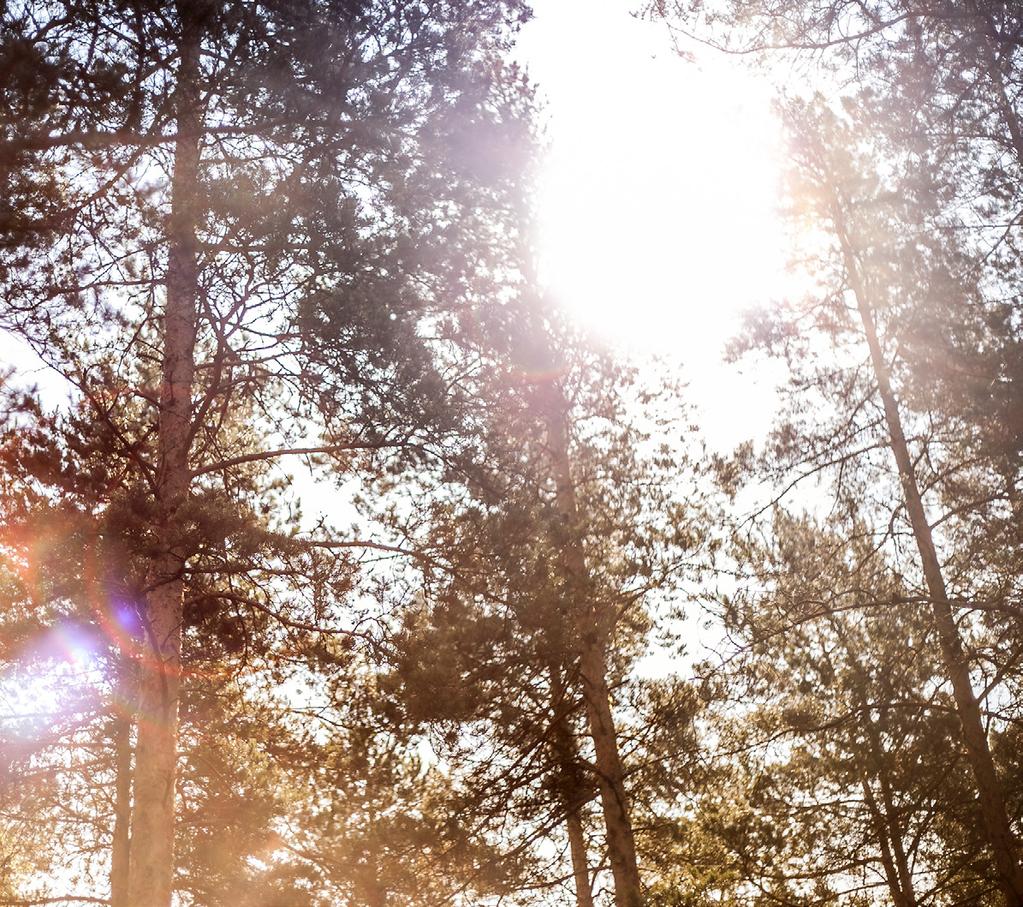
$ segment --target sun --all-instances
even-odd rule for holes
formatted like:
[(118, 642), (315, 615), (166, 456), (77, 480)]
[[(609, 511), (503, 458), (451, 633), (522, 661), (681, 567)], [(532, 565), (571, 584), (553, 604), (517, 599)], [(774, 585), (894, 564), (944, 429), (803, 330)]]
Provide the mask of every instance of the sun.
[[(523, 51), (547, 102), (549, 150), (539, 189), (541, 268), (548, 293), (600, 336), (633, 348), (677, 355), (691, 363), (718, 352), (737, 327), (740, 311), (779, 295), (785, 284), (785, 253), (779, 208), (781, 131), (772, 113), (770, 90), (735, 60), (706, 55), (691, 63), (679, 58), (661, 27), (629, 17), (627, 4), (562, 1), (541, 5), (523, 37)], [(564, 47), (557, 66), (551, 45)]]

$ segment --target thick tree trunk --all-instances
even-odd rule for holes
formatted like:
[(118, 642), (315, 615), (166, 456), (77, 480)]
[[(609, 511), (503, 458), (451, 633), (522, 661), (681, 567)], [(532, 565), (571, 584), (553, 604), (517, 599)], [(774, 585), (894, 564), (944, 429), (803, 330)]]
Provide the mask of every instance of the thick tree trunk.
[(640, 907), (643, 899), (623, 770), (612, 713), (606, 654), (613, 618), (594, 605), (590, 597), (590, 583), (583, 549), (578, 534), (579, 518), (577, 501), (570, 466), (567, 405), (559, 386), (551, 382), (543, 394), (549, 451), (556, 488), (556, 504), (562, 525), (561, 552), (566, 584), (572, 597), (578, 651), (580, 679), (590, 735), (594, 745), (596, 773), (606, 831), (608, 851), (615, 885), (616, 907)]
[(832, 217), (866, 338), (887, 424), (890, 445), (897, 465), (906, 507), (919, 553), (945, 668), (952, 687), (967, 757), (974, 777), (984, 830), (993, 856), (1000, 886), (1009, 907), (1023, 907), (1023, 876), (1017, 856), (1017, 845), (1011, 830), (1003, 787), (997, 775), (982, 718), (980, 706), (972, 684), (968, 661), (948, 597), (930, 526), (927, 520), (890, 375), (878, 337), (872, 308), (845, 222), (844, 210), (836, 195), (832, 208)]
[(129, 879), (130, 907), (170, 907), (174, 862), (175, 800), (183, 595), (182, 575), (186, 554), (182, 544), (182, 510), (187, 501), (190, 481), (188, 458), (191, 439), (191, 412), (198, 285), (196, 241), (200, 126), (200, 78), (199, 55), (204, 4), (181, 0), (177, 8), (180, 21), (179, 66), (176, 101), (177, 139), (174, 152), (171, 207), (167, 230), (168, 252), (158, 447), (157, 526), (162, 549), (151, 561), (146, 607), (140, 688)]

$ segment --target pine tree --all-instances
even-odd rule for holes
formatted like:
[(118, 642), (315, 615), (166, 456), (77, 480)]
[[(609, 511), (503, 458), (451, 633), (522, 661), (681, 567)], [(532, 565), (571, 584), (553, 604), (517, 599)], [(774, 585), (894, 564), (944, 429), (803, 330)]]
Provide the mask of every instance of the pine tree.
[[(1008, 675), (1014, 664), (1003, 655), (1017, 595), (1004, 567), (1018, 560), (1018, 545), (1003, 521), (1015, 512), (1017, 467), (1011, 428), (1018, 388), (1014, 379), (1018, 333), (1007, 313), (1019, 275), (1009, 224), (1018, 206), (1019, 13), (1013, 4), (878, 2), (859, 4), (724, 4), (712, 14), (713, 42), (768, 59), (773, 50), (820, 61), (842, 115), (827, 112), (827, 101), (790, 106), (789, 124), (794, 134), (793, 164), (801, 179), (793, 200), (823, 237), (816, 261), (822, 291), (814, 308), (764, 318), (757, 338), (788, 355), (801, 385), (833, 419), (792, 419), (776, 439), (776, 462), (816, 476), (839, 465), (842, 488), (857, 484), (881, 528), (888, 496), (898, 500), (908, 519), (895, 512), (888, 544), (911, 543), (921, 583), (915, 594), (929, 607), (962, 724), (962, 745), (971, 765), (986, 838), (1007, 903), (1019, 903), (1023, 890), (1010, 779), (1000, 773), (984, 697), (993, 694), (975, 676), (989, 657)], [(878, 440), (894, 457), (898, 486), (868, 484), (867, 473), (883, 482), (886, 470), (874, 453)], [(822, 332), (836, 362), (812, 364), (819, 347), (799, 335), (807, 323)], [(698, 21), (696, 8), (680, 3), (673, 8), (686, 31)], [(867, 361), (843, 338), (855, 338)], [(987, 574), (983, 561), (1000, 565)]]
[[(107, 453), (131, 491), (144, 568), (137, 590), (141, 635), (128, 903), (168, 905), (173, 877), (174, 795), (187, 574), (214, 570), (222, 577), (251, 573), (251, 559), (297, 558), (295, 545), (275, 546), (261, 525), (258, 497), (268, 483), (267, 466), (292, 455), (322, 455), (344, 473), (361, 451), (405, 449), (424, 439), (416, 431), (440, 417), (445, 388), (417, 325), (455, 304), (473, 265), (460, 258), (458, 210), (483, 198), (496, 171), (481, 174), (478, 136), (485, 136), (493, 60), (525, 10), (515, 3), (447, 4), (409, 8), (370, 3), (240, 4), (183, 0), (179, 4), (7, 5), (3, 14), (4, 113), (2, 131), (4, 326), (21, 337), (69, 383), (91, 419), (107, 431)], [(266, 610), (263, 601), (221, 587), (212, 600)]]

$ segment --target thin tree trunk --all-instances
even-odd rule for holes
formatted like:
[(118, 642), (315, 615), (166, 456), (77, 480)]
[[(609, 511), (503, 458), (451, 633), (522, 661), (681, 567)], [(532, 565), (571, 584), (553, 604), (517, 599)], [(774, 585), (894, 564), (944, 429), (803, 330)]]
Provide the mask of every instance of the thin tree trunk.
[(580, 812), (578, 806), (566, 814), (566, 825), (573, 871), (573, 875), (577, 907), (590, 907), (594, 905), (588, 861), (587, 847)]
[(865, 774), (861, 778), (861, 788), (864, 796), (864, 800), (868, 808), (881, 851), (881, 859), (892, 900), (895, 907), (915, 907), (915, 903), (909, 898), (903, 889), (893, 853), (888, 827), (879, 807), (868, 780)]
[(182, 573), (186, 554), (182, 546), (181, 511), (187, 500), (190, 481), (188, 459), (191, 437), (191, 399), (194, 375), (198, 281), (196, 238), (200, 126), (200, 74), (199, 59), (204, 3), (180, 0), (177, 7), (180, 25), (178, 85), (176, 99), (177, 138), (173, 164), (171, 210), (167, 227), (168, 253), (158, 448), (159, 455), (157, 498), (158, 528), (162, 551), (153, 558), (150, 568), (140, 680), (139, 708), (129, 880), (130, 907), (170, 907), (174, 862), (175, 799), (183, 596)]
[(927, 520), (898, 406), (876, 329), (871, 305), (846, 225), (843, 206), (835, 194), (831, 214), (868, 345), (887, 425), (890, 443), (898, 469), (906, 507), (920, 557), (944, 664), (952, 687), (967, 757), (974, 777), (984, 830), (994, 859), (1000, 885), (1008, 907), (1023, 907), (1023, 876), (1017, 856), (1017, 846), (1012, 833), (1002, 785), (997, 775), (982, 718), (980, 706), (970, 678), (969, 664), (948, 597), (930, 526)]
[(1007, 92), (1003, 74), (996, 51), (997, 39), (997, 31), (995, 23), (991, 16), (979, 10), (978, 3), (971, 3), (974, 10), (983, 20), (986, 32), (979, 40), (988, 76), (996, 93), (999, 110), (1007, 128), (1018, 163), (1023, 164), (1023, 127)]
[(115, 762), (115, 782), (114, 821), (111, 850), (110, 887), (110, 907), (129, 907), (128, 894), (129, 849), (132, 771), (131, 722), (125, 702), (117, 704), (118, 712), (113, 723), (113, 738)]
[(374, 878), (367, 884), (366, 899), (366, 903), (367, 907), (388, 907), (389, 900), (387, 887), (378, 879)]
[(577, 907), (593, 907), (592, 887), (588, 861), (588, 852), (582, 820), (582, 811), (588, 799), (580, 774), (576, 746), (565, 703), (565, 687), (559, 666), (550, 665), (553, 721), (552, 728), (554, 758), (557, 773), (558, 789), (561, 796), (573, 873)]
[(616, 907), (640, 907), (643, 901), (632, 827), (617, 739), (611, 708), (604, 642), (597, 638), (597, 630), (583, 635), (591, 637), (582, 641), (580, 672), (590, 732), (594, 744), (597, 779), (605, 822), (609, 855), (614, 880)]
[(882, 860), (896, 907), (916, 907), (915, 889), (903, 841), (904, 831), (898, 817), (886, 762), (887, 754), (877, 725), (872, 718), (871, 711), (865, 692), (870, 680), (869, 673), (856, 655), (840, 621), (833, 616), (829, 622), (847, 652), (846, 660), (861, 680), (857, 704), (863, 717), (871, 748), (871, 760), (876, 766), (874, 773), (881, 790), (884, 810), (878, 805), (866, 770), (860, 778), (866, 802), (871, 813), (882, 849)]
[(903, 893), (907, 907), (915, 907), (917, 902), (914, 885), (907, 855), (905, 850), (903, 829), (898, 819), (891, 787), (885, 769), (880, 769), (878, 778), (881, 791), (885, 817), (892, 845), (893, 854), (898, 874), (900, 887)]
[(611, 706), (606, 653), (611, 627), (610, 616), (602, 612), (589, 597), (590, 585), (584, 552), (578, 536), (579, 515), (574, 485), (571, 478), (566, 401), (559, 386), (551, 381), (543, 395), (549, 450), (556, 488), (556, 504), (562, 525), (561, 552), (563, 569), (574, 607), (580, 678), (589, 730), (594, 745), (596, 773), (606, 831), (608, 851), (615, 887), (616, 907), (640, 907), (643, 898), (624, 778)]
[(898, 874), (895, 870), (895, 862), (892, 856), (892, 851), (878, 805), (869, 781), (864, 774), (859, 780), (859, 785), (863, 792), (863, 802), (871, 814), (871, 820), (874, 825), (874, 832), (878, 838), (878, 845), (881, 849), (881, 864), (885, 871), (885, 878), (888, 883), (888, 891), (892, 898), (892, 903), (897, 907), (908, 907), (902, 895), (902, 891), (899, 887)]

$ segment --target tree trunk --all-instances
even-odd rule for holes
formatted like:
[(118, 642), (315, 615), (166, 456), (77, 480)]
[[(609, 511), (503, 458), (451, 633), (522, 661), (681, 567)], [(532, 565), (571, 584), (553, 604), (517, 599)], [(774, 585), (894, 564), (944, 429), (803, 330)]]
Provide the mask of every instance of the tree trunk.
[(573, 873), (577, 907), (593, 907), (592, 887), (588, 861), (587, 847), (582, 820), (582, 811), (589, 797), (582, 782), (576, 747), (566, 708), (564, 684), (560, 667), (551, 665), (553, 755), (558, 776), (557, 783), (565, 816), (565, 822)]
[(1017, 856), (1017, 846), (1012, 833), (1002, 785), (997, 775), (982, 718), (980, 706), (972, 685), (968, 661), (948, 597), (930, 526), (927, 520), (890, 376), (877, 333), (870, 302), (845, 222), (844, 209), (836, 194), (833, 201), (831, 214), (865, 334), (886, 420), (890, 444), (898, 469), (906, 507), (919, 553), (943, 660), (952, 687), (967, 757), (974, 777), (983, 826), (994, 860), (1000, 886), (1009, 907), (1023, 907), (1023, 876)]
[(130, 828), (132, 752), (131, 741), (131, 721), (124, 701), (116, 705), (117, 712), (113, 725), (113, 737), (115, 764), (114, 826), (112, 835), (110, 881), (110, 907), (128, 907), (129, 833)]
[(865, 692), (870, 682), (870, 676), (858, 657), (840, 622), (833, 616), (829, 622), (847, 652), (846, 661), (859, 677), (857, 704), (862, 716), (870, 746), (870, 762), (874, 765), (873, 775), (877, 779), (882, 795), (883, 811), (877, 802), (867, 770), (861, 776), (861, 783), (866, 803), (871, 814), (882, 853), (882, 861), (895, 907), (915, 907), (917, 902), (912, 875), (904, 844), (904, 831), (897, 812), (886, 760), (887, 754), (877, 725), (872, 718), (870, 705)]
[(556, 505), (561, 521), (561, 565), (572, 602), (578, 651), (580, 677), (589, 730), (594, 745), (596, 773), (606, 831), (608, 851), (615, 885), (616, 907), (640, 907), (643, 898), (623, 771), (611, 707), (606, 654), (612, 621), (592, 600), (584, 552), (578, 535), (579, 521), (578, 506), (571, 476), (566, 402), (559, 386), (551, 381), (543, 395), (549, 450), (556, 488)]
[(191, 399), (194, 376), (198, 282), (196, 242), (200, 127), (200, 50), (203, 4), (181, 0), (177, 7), (180, 23), (178, 83), (176, 97), (177, 138), (174, 152), (171, 207), (167, 230), (168, 250), (158, 445), (157, 510), (161, 551), (151, 560), (140, 673), (139, 707), (129, 879), (130, 907), (170, 907), (174, 862), (175, 798), (183, 596), (182, 574), (186, 555), (183, 545), (182, 510), (187, 501), (190, 481), (188, 458), (191, 439)]
[(640, 907), (643, 901), (632, 827), (612, 711), (604, 647), (595, 630), (587, 633), (582, 645), (580, 672), (590, 732), (594, 743), (597, 778), (605, 822), (609, 855), (614, 879), (617, 907)]
[(896, 811), (891, 786), (888, 780), (887, 772), (882, 768), (879, 773), (879, 782), (882, 794), (885, 815), (901, 890), (905, 899), (906, 907), (915, 907), (917, 901), (909, 861), (905, 850), (904, 837), (904, 832)]
[[(881, 852), (881, 859), (892, 900), (895, 907), (915, 907), (916, 903), (901, 841), (896, 838), (890, 816), (883, 814), (877, 802), (865, 772), (861, 778), (861, 786), (866, 804), (870, 813)], [(899, 846), (899, 853), (895, 853), (896, 842)]]
[(989, 79), (995, 92), (997, 105), (1008, 130), (1013, 150), (1019, 164), (1023, 165), (1023, 128), (1006, 88), (1003, 74), (996, 51), (997, 43), (997, 30), (993, 19), (990, 14), (980, 10), (978, 3), (974, 2), (970, 5), (983, 22), (983, 33), (978, 39)]
[(578, 806), (573, 810), (569, 811), (566, 816), (566, 827), (569, 843), (575, 889), (577, 907), (594, 907), (588, 861), (586, 842), (580, 813)]

